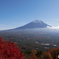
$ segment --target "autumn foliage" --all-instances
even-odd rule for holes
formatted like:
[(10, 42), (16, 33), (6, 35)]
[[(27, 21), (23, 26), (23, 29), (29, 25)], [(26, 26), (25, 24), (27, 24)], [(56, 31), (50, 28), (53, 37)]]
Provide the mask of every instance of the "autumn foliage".
[[(21, 49), (14, 43), (9, 41), (3, 40), (0, 38), (0, 59), (58, 59), (59, 52), (59, 48), (57, 48), (49, 49), (49, 50), (44, 52), (35, 50), (31, 50), (27, 51), (23, 54), (22, 52), (21, 54)], [(24, 56), (24, 54), (25, 54), (25, 55)]]
[(52, 59), (52, 57), (50, 53), (48, 52), (43, 52), (43, 54), (42, 54), (40, 59)]
[(23, 59), (24, 58), (24, 54), (22, 53), (21, 53), (20, 49), (17, 45), (12, 42), (6, 41), (2, 41), (1, 37), (0, 40), (0, 59)]
[(59, 51), (59, 46), (58, 48), (54, 48), (47, 50), (49, 51), (53, 58), (54, 59), (58, 59)]

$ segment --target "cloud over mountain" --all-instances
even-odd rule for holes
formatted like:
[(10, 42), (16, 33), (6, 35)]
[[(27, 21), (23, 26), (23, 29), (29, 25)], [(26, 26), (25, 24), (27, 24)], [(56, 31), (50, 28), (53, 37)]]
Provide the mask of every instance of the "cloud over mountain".
[(59, 26), (53, 27), (54, 26), (51, 27), (47, 26), (47, 28), (54, 29), (59, 29)]

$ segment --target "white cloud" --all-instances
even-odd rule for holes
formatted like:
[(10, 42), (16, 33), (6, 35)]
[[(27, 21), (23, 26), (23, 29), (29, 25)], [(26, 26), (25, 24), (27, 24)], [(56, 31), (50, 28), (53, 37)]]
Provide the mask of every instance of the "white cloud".
[(59, 29), (59, 26), (55, 27), (51, 27), (47, 26), (47, 28), (54, 29)]
[(0, 28), (0, 30), (6, 30), (11, 29), (13, 28)]
[(11, 27), (7, 27), (9, 26), (5, 24), (0, 24), (0, 30), (4, 30), (13, 29)]

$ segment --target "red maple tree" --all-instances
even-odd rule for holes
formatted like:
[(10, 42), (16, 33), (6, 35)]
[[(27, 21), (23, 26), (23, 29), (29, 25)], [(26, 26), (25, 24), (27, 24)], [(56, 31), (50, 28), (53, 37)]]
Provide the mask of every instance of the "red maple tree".
[(25, 54), (21, 53), (21, 49), (15, 44), (13, 42), (7, 41), (3, 41), (1, 37), (0, 39), (0, 59), (24, 59), (24, 55)]

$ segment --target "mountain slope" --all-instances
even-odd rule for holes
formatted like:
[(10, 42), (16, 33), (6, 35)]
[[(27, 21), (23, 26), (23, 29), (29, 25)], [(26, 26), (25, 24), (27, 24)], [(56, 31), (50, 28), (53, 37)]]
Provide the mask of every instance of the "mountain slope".
[(33, 21), (21, 27), (15, 28), (15, 30), (24, 29), (29, 29), (40, 28), (46, 28), (48, 25), (49, 27), (49, 25), (40, 20), (36, 20), (34, 21)]

